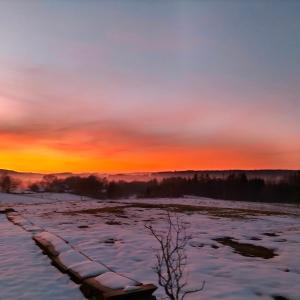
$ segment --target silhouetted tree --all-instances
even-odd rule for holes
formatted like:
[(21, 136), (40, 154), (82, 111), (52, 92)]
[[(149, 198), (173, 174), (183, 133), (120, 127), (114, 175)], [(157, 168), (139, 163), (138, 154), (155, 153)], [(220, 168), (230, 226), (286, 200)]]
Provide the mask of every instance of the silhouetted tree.
[(30, 191), (35, 192), (35, 193), (40, 192), (40, 187), (38, 183), (33, 183), (29, 185), (28, 188)]
[(6, 193), (10, 193), (16, 189), (20, 184), (20, 181), (8, 175), (3, 175), (0, 180), (1, 191)]

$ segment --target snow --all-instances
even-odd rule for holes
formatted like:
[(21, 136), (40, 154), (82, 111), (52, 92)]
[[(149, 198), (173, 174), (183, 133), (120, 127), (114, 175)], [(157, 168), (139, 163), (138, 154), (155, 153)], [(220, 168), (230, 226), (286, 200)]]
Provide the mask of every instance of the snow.
[(66, 201), (74, 201), (89, 200), (90, 198), (66, 193), (62, 194), (63, 193), (35, 193), (29, 194), (21, 193), (11, 194), (1, 193), (0, 191), (0, 203), (5, 203), (9, 206), (11, 206), (17, 204), (41, 204), (54, 203), (58, 203)]
[(123, 290), (127, 292), (139, 290), (138, 289), (141, 287), (137, 286), (133, 286), (127, 285), (129, 286), (125, 286)]
[(128, 286), (135, 286), (139, 284), (137, 282), (133, 280), (117, 274), (113, 272), (107, 272), (103, 274), (96, 277), (95, 280), (102, 285), (115, 290), (120, 289), (127, 289), (128, 291)]
[(94, 277), (102, 274), (109, 271), (108, 270), (105, 266), (93, 261), (85, 261), (75, 264), (71, 265), (69, 269), (73, 274), (81, 280), (91, 277)]
[(31, 234), (25, 231), (20, 227), (13, 224), (7, 220), (5, 215), (0, 215), (0, 299), (29, 300), (33, 299), (54, 300), (81, 300), (85, 299), (78, 288), (76, 284), (71, 281), (67, 275), (63, 274), (51, 265), (50, 261), (39, 249), (31, 238)]
[[(148, 223), (162, 231), (166, 226), (165, 211), (160, 208), (147, 208), (136, 205), (129, 207), (130, 203), (153, 204), (183, 204), (213, 208), (216, 212), (219, 208), (234, 212), (235, 209), (256, 210), (261, 213), (249, 214), (226, 217), (205, 211), (180, 213), (187, 226), (188, 233), (192, 237), (187, 248), (188, 261), (187, 265), (189, 288), (199, 288), (205, 279), (205, 289), (201, 293), (188, 295), (186, 300), (262, 300), (273, 300), (273, 295), (280, 295), (292, 300), (300, 299), (299, 287), (300, 283), (300, 207), (293, 205), (269, 204), (216, 200), (198, 197), (187, 197), (175, 199), (124, 199), (112, 201), (89, 199), (67, 194), (8, 195), (0, 193), (0, 208), (12, 207), (32, 223), (60, 236), (76, 249), (98, 262), (119, 273), (144, 283), (153, 283), (157, 285), (157, 277), (153, 270), (155, 262), (155, 252), (158, 247), (154, 239), (143, 226)], [(248, 243), (273, 249), (277, 255), (270, 259), (243, 256), (234, 252), (232, 248), (219, 243), (214, 239), (226, 236), (231, 237), (242, 243)], [(99, 209), (118, 206), (128, 206), (116, 213), (103, 212)], [(159, 297), (164, 296), (163, 288), (159, 288), (155, 294)], [(85, 213), (84, 209), (97, 209), (94, 214)], [(67, 265), (77, 266), (71, 258)], [(122, 284), (122, 289), (133, 284)], [(17, 248), (20, 242), (14, 241)]]
[(59, 260), (66, 268), (67, 269), (72, 268), (73, 265), (87, 261), (87, 258), (78, 252), (74, 250), (70, 250), (63, 252), (58, 256)]
[(22, 227), (27, 231), (32, 232), (34, 234), (42, 231), (44, 230), (40, 227), (35, 225), (29, 224), (29, 225), (27, 224)]
[(15, 214), (8, 214), (10, 220), (15, 224), (21, 226), (32, 225), (28, 220), (19, 215)]
[(67, 243), (57, 236), (53, 234), (46, 231), (42, 231), (44, 232), (40, 232), (34, 235), (34, 238), (38, 240), (39, 242), (43, 244), (43, 245), (52, 255), (56, 256), (65, 251), (70, 250), (70, 246)]

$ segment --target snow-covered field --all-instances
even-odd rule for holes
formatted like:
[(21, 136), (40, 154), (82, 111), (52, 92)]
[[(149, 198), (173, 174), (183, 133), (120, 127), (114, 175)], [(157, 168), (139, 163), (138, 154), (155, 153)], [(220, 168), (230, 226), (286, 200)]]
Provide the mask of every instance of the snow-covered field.
[(0, 214), (0, 299), (3, 300), (7, 299), (24, 300), (44, 299), (49, 300), (51, 299), (60, 300), (72, 299), (77, 300), (84, 299), (77, 285), (71, 281), (67, 275), (60, 272), (50, 264), (50, 260), (40, 251), (31, 238), (30, 234), (19, 227), (7, 221), (6, 216)]
[[(264, 204), (215, 200), (204, 198), (188, 197), (177, 199), (127, 199), (114, 201), (90, 199), (68, 194), (45, 194), (31, 195), (14, 195), (0, 194), (0, 207), (12, 207), (34, 223), (66, 239), (75, 247), (93, 259), (105, 264), (116, 271), (143, 282), (157, 283), (157, 278), (152, 268), (155, 263), (155, 249), (158, 245), (145, 228), (145, 224), (150, 223), (156, 228), (164, 228), (166, 224), (165, 218), (166, 208), (171, 207), (179, 213), (188, 227), (188, 233), (192, 236), (187, 249), (190, 288), (200, 287), (204, 279), (206, 283), (205, 289), (198, 294), (193, 294), (186, 298), (190, 300), (205, 299), (203, 300), (278, 299), (299, 300), (300, 294), (300, 207), (291, 205)], [(266, 247), (275, 252), (275, 257), (268, 259), (246, 256), (248, 251), (238, 253), (232, 247), (224, 245), (215, 239), (229, 236), (237, 242)], [(16, 268), (1, 267), (7, 264), (6, 255), (2, 255), (0, 263), (0, 291), (7, 290), (2, 278), (9, 272), (11, 284), (17, 285), (16, 289), (23, 289), (25, 281), (14, 280), (14, 271), (17, 275), (20, 268), (26, 268), (26, 273), (33, 276), (36, 270), (27, 263)], [(30, 234), (19, 239), (12, 239), (7, 247), (22, 247), (25, 239), (30, 240)], [(70, 297), (70, 288), (74, 292), (71, 281), (66, 288), (66, 298), (54, 297), (50, 299), (80, 299), (77, 294)], [(11, 228), (12, 224), (1, 227), (1, 239)], [(18, 250), (40, 253), (39, 247), (33, 249), (31, 240), (30, 249), (24, 248)], [(160, 288), (155, 294), (160, 298), (164, 294)], [(44, 300), (52, 293), (45, 292)], [(19, 298), (14, 296), (13, 299), (37, 299), (35, 298)], [(0, 246), (5, 249), (5, 238)], [(28, 285), (33, 285), (34, 281), (28, 280)], [(54, 267), (49, 265), (49, 273)], [(281, 296), (286, 298), (275, 298)]]

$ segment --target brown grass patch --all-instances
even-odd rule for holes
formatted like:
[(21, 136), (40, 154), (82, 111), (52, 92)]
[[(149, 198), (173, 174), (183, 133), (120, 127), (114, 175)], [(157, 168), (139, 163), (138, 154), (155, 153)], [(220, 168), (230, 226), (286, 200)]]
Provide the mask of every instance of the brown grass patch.
[(214, 240), (224, 245), (229, 246), (234, 250), (234, 252), (247, 257), (259, 257), (265, 259), (270, 259), (278, 255), (273, 251), (275, 250), (271, 249), (261, 246), (259, 246), (247, 243), (241, 243), (237, 241), (230, 237), (225, 237), (221, 238), (218, 238)]
[(70, 211), (62, 212), (61, 213), (66, 215), (85, 214), (93, 214), (91, 215), (104, 213), (115, 214), (124, 214), (124, 209), (129, 206), (125, 205), (127, 206), (117, 206), (97, 208), (86, 209)]
[(213, 217), (217, 217), (237, 219), (259, 216), (286, 215), (289, 215), (286, 213), (253, 209), (231, 208), (214, 207), (197, 205), (175, 204), (161, 204), (141, 203), (137, 202), (129, 203), (127, 201), (126, 205), (118, 206), (111, 206), (99, 208), (95, 208), (78, 210), (69, 211), (65, 212), (60, 212), (66, 215), (85, 214), (92, 214), (92, 215), (109, 213), (110, 214), (114, 214), (118, 217), (126, 218), (125, 211), (128, 208), (135, 208), (140, 211), (147, 209), (158, 209), (167, 211), (172, 212), (190, 214), (196, 213), (200, 213), (207, 214)]
[(109, 225), (122, 225), (122, 223), (118, 221), (112, 221), (114, 220), (110, 221), (107, 221), (106, 224)]
[(214, 207), (194, 205), (176, 204), (160, 204), (138, 203), (131, 203), (128, 207), (142, 208), (147, 209), (159, 209), (166, 210), (172, 212), (184, 213), (188, 214), (195, 213), (201, 213), (208, 214), (215, 217), (234, 218), (244, 218), (256, 216), (286, 215), (285, 213), (279, 212), (267, 211), (252, 209), (246, 209)]
[(271, 297), (275, 300), (288, 300), (290, 299), (283, 296), (279, 295), (274, 295)]

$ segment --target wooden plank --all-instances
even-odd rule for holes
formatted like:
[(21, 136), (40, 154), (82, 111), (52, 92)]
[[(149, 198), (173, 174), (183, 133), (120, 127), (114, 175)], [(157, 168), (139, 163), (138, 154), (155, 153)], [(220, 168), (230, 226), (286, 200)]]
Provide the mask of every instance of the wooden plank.
[(138, 289), (129, 291), (125, 291), (122, 289), (115, 290), (105, 286), (101, 284), (94, 278), (91, 278), (84, 280), (81, 289), (87, 298), (91, 298), (93, 297), (98, 300), (149, 300), (156, 299), (152, 295), (157, 288), (155, 285), (151, 284), (143, 285), (144, 284), (137, 285)]

